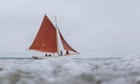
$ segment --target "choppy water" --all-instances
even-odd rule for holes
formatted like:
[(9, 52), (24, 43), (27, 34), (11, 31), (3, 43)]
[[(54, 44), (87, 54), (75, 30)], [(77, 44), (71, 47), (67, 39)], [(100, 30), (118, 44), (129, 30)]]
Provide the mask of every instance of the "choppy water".
[(34, 60), (31, 58), (0, 58), (0, 84), (140, 84), (140, 59), (139, 57), (131, 58), (75, 58), (62, 57), (58, 58), (50, 58), (43, 60)]

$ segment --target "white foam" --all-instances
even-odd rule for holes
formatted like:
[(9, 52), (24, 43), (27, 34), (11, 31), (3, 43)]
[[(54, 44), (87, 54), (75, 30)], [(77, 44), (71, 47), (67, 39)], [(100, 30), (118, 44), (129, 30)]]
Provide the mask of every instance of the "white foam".
[(88, 57), (88, 59), (82, 58), (84, 59), (74, 59), (67, 57), (61, 57), (59, 58), (51, 58), (43, 60), (1, 60), (0, 63), (0, 84), (47, 84), (73, 84), (139, 84), (140, 82), (140, 58), (138, 57), (134, 58), (128, 57), (130, 58), (111, 59), (104, 59), (102, 58), (94, 59), (92, 57), (91, 61)]

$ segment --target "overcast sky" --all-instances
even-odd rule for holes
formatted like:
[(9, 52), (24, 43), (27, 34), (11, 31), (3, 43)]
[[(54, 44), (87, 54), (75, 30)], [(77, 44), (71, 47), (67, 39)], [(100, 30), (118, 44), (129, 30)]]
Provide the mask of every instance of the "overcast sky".
[(57, 18), (57, 23), (64, 37), (72, 47), (76, 49), (82, 54), (92, 54), (92, 55), (96, 54), (118, 56), (128, 55), (132, 54), (137, 55), (135, 54), (140, 54), (140, 7), (140, 1), (138, 0), (1, 0), (0, 3), (0, 39), (1, 37), (0, 44), (0, 56), (7, 56), (12, 54), (16, 56), (16, 55), (27, 54), (32, 52), (34, 51), (29, 51), (28, 48), (31, 44), (39, 28), (44, 15), (44, 14), (48, 15), (51, 20), (54, 21), (54, 16), (58, 17)]

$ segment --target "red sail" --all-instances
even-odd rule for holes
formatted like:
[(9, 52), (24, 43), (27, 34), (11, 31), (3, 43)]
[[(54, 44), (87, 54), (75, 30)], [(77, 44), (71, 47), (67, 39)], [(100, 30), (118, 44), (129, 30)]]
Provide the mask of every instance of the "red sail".
[(45, 14), (43, 21), (41, 25), (38, 33), (29, 49), (38, 50), (39, 51), (46, 52), (50, 52), (54, 53), (58, 51), (57, 45), (58, 47), (57, 40), (57, 33), (56, 29), (52, 23), (46, 15)]
[(70, 46), (66, 41), (59, 30), (58, 29), (60, 37), (60, 38), (62, 42), (62, 44), (65, 50), (69, 51), (78, 52)]

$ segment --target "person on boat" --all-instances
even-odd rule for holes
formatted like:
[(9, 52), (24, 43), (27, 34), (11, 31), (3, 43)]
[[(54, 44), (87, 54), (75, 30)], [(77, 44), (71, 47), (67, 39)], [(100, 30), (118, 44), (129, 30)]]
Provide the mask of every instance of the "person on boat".
[(48, 56), (52, 56), (50, 53)]
[(61, 49), (60, 52), (60, 56), (63, 56), (63, 53)]
[(46, 56), (48, 56), (47, 52), (45, 55)]
[(67, 50), (66, 49), (66, 54), (64, 55), (69, 55), (69, 51)]
[(53, 56), (51, 54), (47, 54), (46, 52), (45, 56)]

